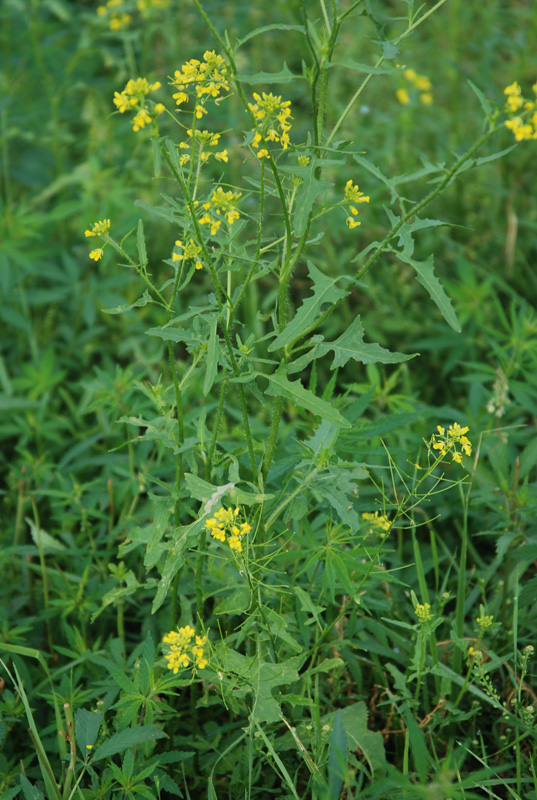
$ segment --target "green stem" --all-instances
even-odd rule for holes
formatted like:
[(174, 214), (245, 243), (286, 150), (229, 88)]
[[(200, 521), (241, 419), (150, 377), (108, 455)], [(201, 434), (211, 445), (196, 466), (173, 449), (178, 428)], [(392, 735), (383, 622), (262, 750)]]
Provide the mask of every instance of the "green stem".
[[(34, 497), (30, 494), (30, 499), (32, 507), (36, 532), (38, 550), (43, 588), (43, 597), (45, 612), (49, 607), (49, 592), (47, 571), (41, 534), (40, 520), (36, 503)], [(46, 623), (47, 639), (50, 653), (54, 653), (53, 642), (50, 620), (47, 614)]]
[[(465, 606), (466, 596), (466, 572), (468, 541), (468, 494), (465, 498), (463, 491), (462, 486), (460, 483), (459, 488), (463, 505), (463, 525), (461, 535), (461, 550), (459, 562), (459, 568), (455, 622), (455, 629), (458, 640), (462, 641), (464, 634)], [(462, 650), (458, 644), (455, 644), (453, 655), (452, 668), (457, 675), (460, 674), (462, 663)]]

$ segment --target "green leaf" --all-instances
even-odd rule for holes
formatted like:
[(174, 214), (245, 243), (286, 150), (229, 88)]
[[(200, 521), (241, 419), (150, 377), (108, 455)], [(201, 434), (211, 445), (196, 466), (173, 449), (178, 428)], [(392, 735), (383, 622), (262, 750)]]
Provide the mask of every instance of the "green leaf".
[(130, 304), (126, 304), (112, 308), (102, 309), (101, 308), (102, 312), (111, 315), (121, 314), (131, 309), (137, 307), (144, 307), (149, 303), (153, 301), (148, 290), (146, 290), (141, 297), (134, 302)]
[(341, 61), (332, 62), (328, 65), (330, 68), (337, 67), (341, 67), (362, 73), (374, 75), (377, 74), (389, 74), (394, 73), (399, 69), (391, 66), (380, 66), (378, 67), (357, 62), (350, 58), (346, 59)]
[[(40, 790), (36, 786), (32, 785), (25, 775), (21, 774), (20, 777), (20, 784), (22, 788), (25, 800), (44, 800), (44, 796)], [(2, 798), (4, 798), (4, 794), (2, 794)]]
[(137, 246), (139, 262), (139, 266), (145, 266), (148, 261), (144, 234), (143, 223), (141, 219), (139, 219), (137, 229)]
[(339, 798), (341, 794), (341, 789), (343, 785), (343, 781), (348, 771), (347, 764), (347, 739), (342, 719), (342, 711), (338, 710), (333, 721), (332, 729), (329, 737), (328, 770), (328, 774), (329, 796), (333, 798)]
[(174, 529), (173, 539), (170, 543), (167, 556), (161, 574), (156, 595), (153, 601), (151, 613), (154, 614), (161, 606), (165, 600), (173, 580), (179, 569), (181, 569), (185, 561), (184, 552), (197, 542), (198, 536), (202, 528), (203, 523), (202, 519), (199, 519), (189, 525)]
[(384, 41), (377, 41), (377, 44), (380, 44), (382, 50), (382, 54), (385, 59), (391, 60), (397, 57), (399, 50), (399, 46), (393, 41), (382, 40)]
[(413, 267), (417, 274), (417, 280), (427, 291), (429, 295), (440, 311), (446, 322), (457, 332), (461, 332), (461, 326), (452, 305), (451, 301), (445, 292), (439, 280), (434, 273), (434, 258), (432, 254), (424, 261), (418, 261), (407, 255), (403, 252), (392, 250), (391, 251), (402, 261)]
[(393, 353), (376, 343), (363, 343), (364, 329), (360, 318), (358, 315), (343, 334), (333, 342), (324, 342), (316, 346), (320, 357), (332, 350), (334, 351), (334, 358), (330, 367), (332, 370), (345, 365), (351, 358), (364, 364), (375, 363), (382, 363), (386, 364), (403, 362), (414, 358), (417, 354), (408, 355), (399, 353)]
[(285, 366), (281, 365), (277, 371), (268, 377), (269, 385), (265, 393), (270, 396), (282, 396), (294, 403), (296, 405), (309, 411), (313, 414), (327, 420), (327, 421), (336, 423), (345, 428), (351, 427), (350, 423), (330, 404), (320, 399), (312, 392), (304, 388), (299, 380), (292, 382), (288, 380), (286, 373)]
[(237, 76), (237, 80), (242, 83), (246, 83), (252, 85), (261, 84), (284, 83), (289, 83), (302, 78), (304, 76), (291, 73), (285, 61), (282, 70), (277, 73), (270, 73), (261, 71), (253, 75), (241, 74)]
[(33, 520), (29, 516), (25, 519), (29, 525), (32, 539), (38, 548), (41, 544), (44, 553), (58, 552), (66, 549), (64, 544), (59, 541), (42, 529), (38, 530)]
[(103, 717), (103, 714), (99, 712), (91, 712), (83, 708), (79, 708), (75, 714), (75, 737), (77, 745), (83, 754), (92, 748), (97, 738)]
[(306, 229), (309, 215), (318, 196), (327, 192), (332, 187), (333, 182), (325, 179), (316, 177), (315, 173), (321, 162), (317, 159), (312, 157), (310, 164), (306, 166), (293, 166), (292, 173), (302, 178), (302, 183), (297, 193), (295, 203), (293, 219), (294, 227), (294, 232), (297, 236), (301, 236)]
[(496, 105), (492, 103), (476, 85), (471, 80), (467, 78), (467, 82), (470, 87), (478, 99), (483, 110), (488, 119), (491, 117), (495, 109)]
[[(382, 735), (368, 729), (368, 712), (365, 703), (359, 702), (346, 707), (340, 711), (349, 749), (353, 751), (359, 748), (365, 756), (373, 773), (378, 775), (386, 769), (386, 761)], [(333, 718), (336, 712), (327, 716)], [(323, 717), (323, 723), (327, 718)]]
[(117, 754), (141, 744), (163, 738), (168, 738), (164, 732), (155, 726), (149, 725), (146, 726), (136, 725), (132, 727), (114, 734), (111, 737), (98, 747), (93, 756), (93, 762), (98, 761), (111, 756)]
[(309, 275), (314, 284), (313, 289), (313, 295), (304, 301), (291, 321), (269, 346), (268, 351), (274, 351), (292, 342), (300, 336), (302, 331), (313, 325), (325, 306), (333, 304), (348, 294), (346, 290), (339, 289), (335, 285), (342, 276), (328, 277), (316, 268), (312, 262), (308, 262)]
[(215, 314), (210, 325), (210, 331), (208, 345), (206, 364), (206, 369), (203, 387), (203, 394), (206, 398), (213, 385), (217, 375), (218, 357), (220, 346), (219, 338), (217, 335), (217, 318)]
[(275, 23), (259, 27), (251, 31), (243, 38), (238, 40), (236, 44), (237, 49), (247, 41), (257, 36), (267, 32), (276, 30), (287, 31), (294, 31), (305, 34), (305, 30), (303, 26), (299, 25), (283, 24)]

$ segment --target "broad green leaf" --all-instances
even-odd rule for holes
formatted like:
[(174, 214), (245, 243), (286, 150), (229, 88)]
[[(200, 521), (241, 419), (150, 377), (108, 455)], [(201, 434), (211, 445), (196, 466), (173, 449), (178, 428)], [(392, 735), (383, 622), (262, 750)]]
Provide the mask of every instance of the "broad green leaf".
[(402, 252), (391, 250), (399, 259), (413, 267), (417, 274), (417, 280), (427, 291), (429, 295), (440, 311), (447, 323), (457, 332), (461, 332), (461, 326), (452, 305), (451, 301), (445, 292), (439, 280), (434, 273), (434, 258), (432, 254), (424, 261), (418, 261), (406, 255)]
[(259, 84), (288, 83), (295, 81), (297, 79), (302, 79), (303, 75), (298, 75), (291, 73), (285, 61), (282, 70), (277, 73), (270, 73), (262, 71), (252, 75), (243, 74), (237, 75), (237, 80), (242, 83), (253, 85)]
[[(40, 790), (35, 786), (31, 784), (27, 777), (22, 773), (19, 778), (25, 800), (44, 800), (44, 796)], [(3, 800), (5, 794), (2, 794), (2, 800)]]
[(248, 33), (244, 38), (238, 40), (236, 44), (237, 49), (249, 40), (264, 33), (276, 30), (285, 31), (294, 31), (305, 34), (305, 30), (303, 26), (299, 25), (285, 24), (274, 23), (256, 28)]
[(102, 309), (102, 312), (111, 315), (121, 314), (127, 311), (136, 307), (144, 307), (149, 303), (153, 302), (150, 294), (148, 290), (145, 290), (142, 296), (134, 302), (130, 304), (126, 304), (112, 308)]
[(317, 197), (331, 189), (333, 182), (325, 179), (316, 177), (315, 173), (320, 163), (316, 158), (312, 158), (310, 164), (306, 166), (294, 166), (292, 170), (294, 174), (299, 176), (303, 181), (296, 195), (293, 218), (294, 235), (301, 236), (306, 229), (308, 218)]
[(304, 388), (299, 380), (293, 382), (289, 381), (285, 371), (285, 367), (282, 364), (274, 374), (267, 376), (269, 383), (265, 393), (270, 396), (282, 396), (294, 403), (296, 405), (309, 411), (313, 414), (322, 418), (330, 422), (334, 422), (344, 428), (349, 428), (350, 424), (331, 404), (324, 401), (319, 398), (312, 392)]
[(313, 295), (304, 301), (291, 321), (269, 346), (268, 351), (274, 351), (292, 342), (299, 337), (302, 331), (307, 329), (314, 324), (325, 307), (333, 304), (348, 294), (346, 290), (338, 289), (336, 284), (341, 277), (328, 277), (315, 267), (312, 262), (308, 262), (308, 268), (310, 277), (314, 283), (313, 290)]
[(139, 219), (137, 229), (137, 246), (139, 262), (139, 266), (145, 266), (148, 261), (144, 234), (143, 223), (141, 219)]
[(79, 708), (75, 714), (75, 738), (79, 749), (84, 754), (89, 750), (93, 748), (99, 732), (101, 723), (103, 718), (103, 714), (99, 712), (91, 712), (84, 708)]
[(210, 330), (206, 362), (206, 369), (203, 387), (203, 394), (206, 398), (213, 385), (217, 375), (218, 357), (220, 346), (219, 338), (217, 335), (217, 318), (215, 314), (210, 325)]
[(316, 346), (320, 357), (330, 351), (334, 351), (334, 358), (331, 365), (332, 370), (346, 365), (350, 358), (363, 364), (374, 363), (399, 363), (409, 360), (419, 354), (408, 355), (399, 353), (393, 353), (376, 343), (363, 343), (364, 328), (358, 315), (344, 333), (333, 342), (324, 342)]
[(221, 505), (223, 497), (227, 496), (229, 504), (239, 504), (249, 506), (260, 503), (272, 498), (273, 494), (263, 494), (256, 491), (248, 492), (237, 488), (234, 482), (219, 486), (215, 486), (191, 473), (185, 473), (185, 482), (190, 496), (205, 504), (199, 514), (205, 515), (218, 508)]
[[(368, 730), (368, 711), (365, 703), (359, 702), (348, 706), (341, 710), (342, 723), (347, 737), (347, 743), (350, 750), (354, 751), (359, 748), (365, 756), (373, 773), (377, 775), (381, 774), (386, 768), (386, 761), (382, 734)], [(336, 712), (322, 718), (323, 723), (335, 717)]]
[(102, 744), (98, 747), (93, 756), (93, 762), (98, 761), (113, 755), (117, 754), (141, 744), (163, 738), (168, 738), (166, 734), (161, 730), (151, 725), (144, 726), (136, 725), (132, 727), (114, 734)]

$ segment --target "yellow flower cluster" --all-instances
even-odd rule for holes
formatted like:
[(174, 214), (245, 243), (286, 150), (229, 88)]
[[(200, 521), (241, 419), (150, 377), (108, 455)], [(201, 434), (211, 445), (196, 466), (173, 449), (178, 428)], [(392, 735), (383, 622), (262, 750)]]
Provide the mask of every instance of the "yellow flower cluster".
[(101, 17), (109, 17), (109, 26), (111, 31), (117, 31), (129, 25), (132, 20), (131, 14), (125, 12), (123, 9), (125, 5), (124, 0), (109, 0), (106, 4), (97, 8), (97, 14)]
[(218, 103), (224, 98), (220, 97), (222, 92), (228, 93), (230, 89), (230, 70), (224, 58), (213, 51), (206, 51), (203, 56), (203, 61), (192, 59), (184, 64), (180, 70), (176, 70), (171, 85), (179, 89), (173, 96), (178, 106), (189, 101), (190, 94), (194, 91), (196, 101), (195, 114), (198, 119), (208, 112), (205, 107), (207, 100), (211, 99)]
[(176, 675), (180, 668), (184, 668), (189, 667), (192, 663), (192, 668), (202, 669), (207, 665), (208, 661), (205, 655), (204, 646), (207, 642), (207, 636), (195, 636), (195, 631), (193, 627), (187, 625), (175, 631), (171, 631), (163, 637), (162, 643), (166, 646), (164, 656), (167, 662), (167, 667)]
[(362, 513), (362, 519), (369, 523), (369, 534), (377, 534), (382, 540), (386, 537), (391, 527), (391, 523), (387, 515), (381, 515), (377, 510), (373, 513), (367, 512)]
[(427, 622), (431, 620), (432, 616), (430, 603), (419, 604), (419, 602), (415, 608), (415, 613), (421, 623)]
[(282, 101), (281, 96), (276, 96), (271, 93), (267, 94), (263, 92), (261, 97), (257, 92), (252, 95), (256, 102), (248, 104), (256, 124), (256, 130), (251, 145), (257, 152), (258, 158), (265, 158), (269, 157), (268, 142), (280, 143), (283, 149), (287, 149), (290, 143), (289, 132), (291, 128), (290, 120), (292, 119), (290, 105), (290, 101)]
[(171, 0), (139, 0), (135, 3), (124, 0), (108, 0), (107, 4), (97, 7), (97, 16), (109, 19), (109, 28), (113, 31), (118, 31), (128, 26), (133, 20), (132, 12), (136, 9), (145, 17), (153, 9), (165, 8), (169, 6)]
[(475, 619), (479, 627), (483, 632), (489, 628), (493, 625), (494, 619), (493, 615), (483, 615)]
[[(465, 434), (469, 431), (469, 427), (462, 427), (457, 423), (452, 423), (446, 432), (445, 428), (439, 425), (437, 427), (438, 434), (433, 434), (431, 442), (433, 450), (438, 450), (443, 457), (450, 453), (452, 454), (452, 460), (458, 463), (462, 463), (462, 455), (470, 456), (472, 452), (472, 446)], [(460, 444), (460, 450), (456, 446)]]
[(121, 115), (126, 112), (135, 110), (136, 114), (132, 119), (133, 131), (136, 132), (142, 129), (156, 117), (165, 111), (165, 107), (161, 103), (153, 104), (151, 110), (146, 104), (146, 98), (149, 93), (160, 88), (161, 82), (149, 83), (146, 78), (139, 78), (135, 80), (130, 79), (121, 93), (116, 91), (114, 95), (113, 101)]
[[(102, 236), (107, 237), (110, 229), (110, 219), (104, 219), (93, 224), (92, 228), (85, 231), (85, 237)], [(89, 253), (89, 257), (94, 260), (97, 261), (101, 259), (104, 251), (103, 248), (95, 248)]]
[[(207, 130), (196, 130), (188, 129), (187, 133), (192, 143), (182, 142), (178, 145), (181, 150), (192, 150), (194, 144), (202, 165), (208, 162), (212, 155), (219, 161), (228, 163), (228, 153), (227, 149), (215, 152), (211, 152), (210, 148), (219, 146), (220, 134), (211, 132)], [(191, 153), (184, 152), (179, 159), (180, 166), (183, 166), (191, 160)]]
[(245, 521), (241, 523), (238, 518), (241, 510), (238, 506), (234, 509), (226, 509), (222, 507), (210, 518), (205, 521), (205, 527), (210, 533), (212, 537), (222, 542), (227, 542), (230, 548), (237, 552), (242, 552), (242, 537), (250, 532), (251, 528), (250, 524)]
[(359, 212), (355, 205), (362, 203), (369, 203), (370, 197), (363, 194), (359, 189), (358, 185), (354, 184), (350, 178), (345, 185), (345, 199), (349, 205), (349, 209), (351, 214), (347, 217), (346, 222), (347, 226), (352, 229), (362, 224), (356, 217)]
[(182, 253), (172, 253), (172, 260), (173, 262), (185, 260), (194, 260), (197, 271), (198, 270), (202, 269), (202, 263), (198, 257), (202, 249), (201, 247), (195, 243), (191, 238), (184, 248), (181, 240), (175, 240), (175, 246), (181, 249)]
[[(419, 74), (413, 69), (405, 69), (404, 74), (405, 79), (409, 83), (411, 88), (415, 89), (419, 94), (420, 101), (425, 105), (430, 105), (433, 103), (432, 84), (430, 80), (427, 76)], [(408, 105), (412, 102), (407, 86), (403, 86), (396, 90), (396, 96), (399, 102), (403, 105)]]
[(236, 207), (236, 201), (241, 197), (241, 193), (237, 193), (232, 191), (225, 191), (219, 186), (213, 192), (210, 199), (202, 205), (203, 213), (199, 220), (200, 225), (209, 225), (212, 237), (217, 233), (224, 219), (226, 220), (228, 225), (232, 226), (234, 222), (239, 219), (240, 215)]
[[(537, 100), (527, 100), (522, 95), (520, 86), (516, 81), (504, 89), (504, 93), (506, 96), (506, 103), (505, 110), (510, 118), (505, 121), (505, 126), (511, 130), (517, 142), (518, 141), (537, 139)], [(531, 88), (537, 99), (537, 82)]]

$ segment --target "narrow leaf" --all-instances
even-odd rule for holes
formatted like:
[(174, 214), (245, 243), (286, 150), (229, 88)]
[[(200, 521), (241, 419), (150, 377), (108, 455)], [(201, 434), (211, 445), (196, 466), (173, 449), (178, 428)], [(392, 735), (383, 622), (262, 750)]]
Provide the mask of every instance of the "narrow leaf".
[(461, 327), (451, 302), (440, 282), (434, 272), (434, 258), (432, 254), (424, 261), (417, 261), (401, 252), (391, 250), (402, 261), (413, 267), (417, 274), (417, 280), (427, 291), (429, 295), (440, 311), (447, 323), (457, 332), (461, 332)]
[(143, 223), (141, 219), (139, 219), (137, 229), (137, 246), (139, 262), (139, 266), (145, 266), (148, 261), (144, 234)]
[(217, 318), (216, 314), (211, 322), (207, 353), (206, 370), (203, 387), (203, 394), (206, 398), (214, 383), (217, 373), (219, 344), (219, 338), (217, 335)]

